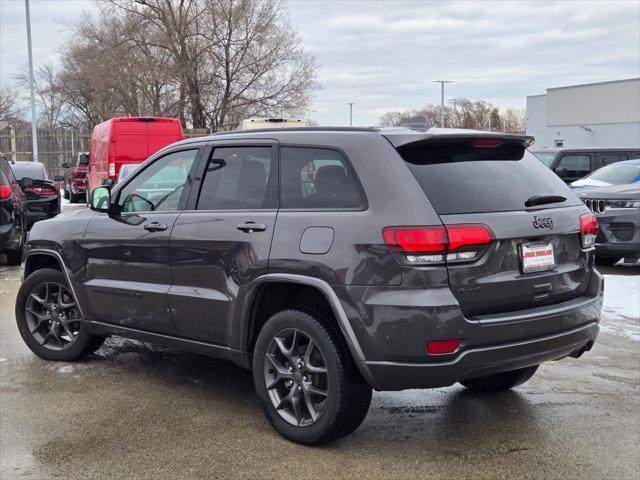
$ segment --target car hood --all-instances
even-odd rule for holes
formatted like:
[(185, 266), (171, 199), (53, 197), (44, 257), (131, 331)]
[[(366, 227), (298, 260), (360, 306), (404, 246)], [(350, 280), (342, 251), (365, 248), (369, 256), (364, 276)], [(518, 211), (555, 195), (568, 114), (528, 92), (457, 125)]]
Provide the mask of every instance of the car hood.
[(613, 199), (640, 199), (640, 184), (635, 183), (629, 184), (596, 188), (591, 188), (575, 192), (581, 198)]
[(594, 187), (603, 187), (612, 186), (612, 184), (607, 182), (586, 178), (582, 178), (584, 179), (577, 180), (571, 183), (570, 186), (573, 189), (585, 188)]

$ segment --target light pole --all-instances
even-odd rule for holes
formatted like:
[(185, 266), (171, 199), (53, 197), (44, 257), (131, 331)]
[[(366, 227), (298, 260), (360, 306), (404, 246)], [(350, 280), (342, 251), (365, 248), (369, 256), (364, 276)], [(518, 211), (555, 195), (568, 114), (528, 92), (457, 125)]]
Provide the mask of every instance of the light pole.
[(31, 117), (32, 131), (32, 154), (34, 163), (38, 161), (37, 129), (36, 118), (35, 99), (34, 78), (33, 69), (32, 46), (31, 36), (30, 15), (29, 0), (25, 0), (26, 23), (27, 29), (28, 53), (29, 76), (30, 82)]
[(441, 116), (440, 127), (443, 128), (445, 127), (444, 122), (445, 118), (444, 99), (444, 87), (445, 83), (453, 83), (453, 81), (447, 80), (436, 80), (438, 81), (433, 81), (433, 83), (440, 83), (441, 85)]
[(348, 103), (349, 107), (349, 125), (351, 128), (352, 124), (352, 115), (354, 102), (350, 102)]

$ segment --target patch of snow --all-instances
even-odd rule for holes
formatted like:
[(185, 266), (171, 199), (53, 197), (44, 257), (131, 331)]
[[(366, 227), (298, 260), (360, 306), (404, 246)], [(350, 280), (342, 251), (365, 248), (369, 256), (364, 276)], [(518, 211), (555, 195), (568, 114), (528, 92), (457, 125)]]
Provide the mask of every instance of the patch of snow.
[(605, 283), (603, 307), (601, 327), (603, 331), (627, 337), (635, 341), (640, 341), (640, 276), (635, 275), (605, 275)]

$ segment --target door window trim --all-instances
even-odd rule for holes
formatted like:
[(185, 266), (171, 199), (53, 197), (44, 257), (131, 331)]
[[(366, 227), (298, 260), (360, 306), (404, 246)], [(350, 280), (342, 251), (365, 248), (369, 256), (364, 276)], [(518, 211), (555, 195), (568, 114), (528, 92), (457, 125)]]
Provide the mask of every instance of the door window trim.
[[(309, 144), (283, 143), (279, 143), (278, 147), (278, 164), (280, 165), (282, 161), (281, 156), (281, 149), (286, 148), (295, 148), (322, 149), (332, 151), (340, 155), (349, 174), (351, 174), (362, 200), (362, 205), (358, 207), (349, 207), (341, 208), (333, 207), (311, 208), (286, 208), (280, 207), (278, 211), (289, 212), (358, 212), (367, 211), (369, 207), (368, 200), (357, 173), (345, 151), (338, 147), (325, 145)], [(281, 187), (282, 183), (281, 174), (282, 176), (282, 168), (279, 167), (279, 204), (280, 204), (282, 193)]]
[(196, 150), (196, 154), (186, 178), (186, 182), (178, 202), (178, 208), (174, 210), (134, 212), (118, 212), (119, 216), (139, 215), (143, 213), (147, 215), (178, 213), (184, 211), (189, 194), (190, 195), (194, 182), (194, 174), (203, 152), (206, 146), (204, 143), (184, 144), (178, 147), (160, 151), (155, 154), (144, 162), (141, 168), (137, 169), (119, 186), (112, 192), (112, 205), (118, 205), (120, 195), (122, 190), (139, 175), (156, 162), (169, 155), (183, 151), (187, 151)]

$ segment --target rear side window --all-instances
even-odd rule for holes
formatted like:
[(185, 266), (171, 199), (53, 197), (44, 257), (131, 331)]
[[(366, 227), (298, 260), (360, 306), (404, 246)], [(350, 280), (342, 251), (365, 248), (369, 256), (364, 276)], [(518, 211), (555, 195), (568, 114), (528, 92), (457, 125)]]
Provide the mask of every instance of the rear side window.
[(421, 186), (438, 214), (473, 213), (524, 210), (526, 200), (533, 196), (542, 195), (556, 195), (567, 197), (568, 201), (547, 205), (553, 207), (572, 205), (579, 205), (580, 201), (573, 195), (563, 181), (519, 143), (505, 142), (496, 147), (475, 147), (472, 140), (458, 141), (413, 143), (399, 148), (398, 151)]
[(365, 204), (358, 182), (353, 171), (342, 155), (334, 150), (319, 148), (293, 147), (284, 147), (280, 149), (281, 155), (281, 209), (363, 209)]
[(273, 167), (272, 152), (272, 147), (221, 147), (214, 150), (207, 166), (196, 210), (249, 210), (275, 208), (274, 195), (270, 192), (274, 191), (277, 178)]
[(591, 160), (589, 155), (567, 155), (562, 157), (556, 169), (557, 174), (563, 177), (583, 177), (591, 172)]
[(611, 164), (628, 159), (627, 155), (621, 154), (602, 154), (600, 157), (601, 161), (603, 165), (607, 165)]

